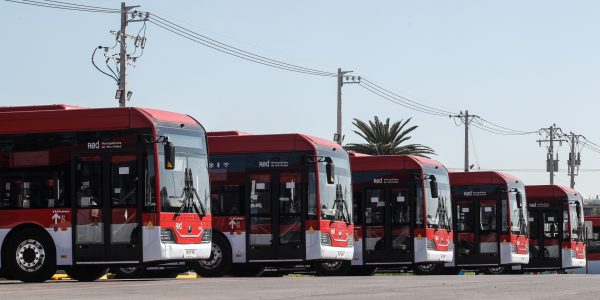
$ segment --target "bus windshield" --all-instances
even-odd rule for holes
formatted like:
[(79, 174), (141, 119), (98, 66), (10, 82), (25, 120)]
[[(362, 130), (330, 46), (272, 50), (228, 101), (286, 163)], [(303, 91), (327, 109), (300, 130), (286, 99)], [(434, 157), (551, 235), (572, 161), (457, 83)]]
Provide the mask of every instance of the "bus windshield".
[(320, 192), (321, 218), (325, 220), (338, 221), (342, 221), (349, 223), (353, 223), (352, 212), (352, 196), (351, 175), (348, 154), (342, 150), (335, 151), (325, 150), (318, 150), (318, 156), (327, 157), (331, 158), (334, 166), (334, 183), (330, 185), (327, 181), (326, 166), (325, 162), (318, 162), (318, 173)]
[(164, 164), (164, 153), (159, 145), (160, 194), (161, 196), (161, 212), (189, 213), (196, 213), (203, 215), (210, 213), (210, 200), (207, 150), (205, 144), (205, 135), (203, 131), (195, 130), (186, 130), (167, 128), (159, 128), (158, 133), (159, 136), (167, 136), (169, 140), (175, 147), (175, 165), (173, 170), (166, 170)]
[[(527, 223), (524, 216), (527, 216), (527, 205), (526, 200), (525, 191), (523, 187), (519, 187), (514, 191), (508, 192), (509, 196), (509, 209), (511, 218), (510, 220), (511, 228), (511, 232), (514, 234), (527, 236), (528, 234)], [(517, 193), (521, 193), (523, 202), (520, 208), (518, 207), (517, 198)]]
[(578, 218), (577, 207), (576, 203), (571, 203), (569, 206), (569, 214), (571, 230), (571, 239), (576, 242), (580, 242), (583, 241), (584, 235), (583, 213), (581, 210), (581, 206), (579, 206), (580, 210), (580, 214), (581, 218)]
[(448, 174), (434, 174), (438, 187), (438, 198), (432, 198), (430, 183), (430, 179), (425, 179), (426, 202), (427, 220), (427, 228), (441, 229), (451, 231), (452, 227), (451, 208), (451, 194)]

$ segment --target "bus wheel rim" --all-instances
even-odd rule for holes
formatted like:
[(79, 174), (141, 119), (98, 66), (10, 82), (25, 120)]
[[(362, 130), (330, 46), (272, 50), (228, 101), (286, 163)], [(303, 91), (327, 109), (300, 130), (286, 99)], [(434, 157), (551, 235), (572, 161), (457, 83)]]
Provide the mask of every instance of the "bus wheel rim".
[(127, 274), (131, 274), (136, 272), (137, 271), (137, 267), (133, 267), (129, 266), (131, 267), (120, 267), (119, 270), (124, 273)]
[(435, 265), (433, 264), (422, 264), (417, 267), (424, 271), (430, 271), (435, 268)]
[(30, 272), (34, 272), (38, 270), (43, 266), (46, 256), (45, 251), (41, 243), (36, 240), (31, 239), (27, 239), (20, 243), (16, 250), (16, 260), (17, 264), (23, 271)]
[(199, 261), (202, 266), (207, 269), (213, 269), (217, 267), (221, 262), (223, 258), (223, 254), (221, 249), (216, 243), (212, 243), (211, 250), (211, 256), (209, 259), (201, 260)]
[(341, 267), (342, 263), (343, 262), (335, 261), (333, 262), (324, 262), (322, 263), (323, 267), (330, 271), (337, 270)]

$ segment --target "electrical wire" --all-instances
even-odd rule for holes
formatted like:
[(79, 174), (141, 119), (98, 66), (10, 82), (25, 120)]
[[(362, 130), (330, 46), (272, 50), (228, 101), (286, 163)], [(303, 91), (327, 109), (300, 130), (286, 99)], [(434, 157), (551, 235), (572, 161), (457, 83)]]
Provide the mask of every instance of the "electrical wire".
[(337, 73), (323, 71), (315, 69), (300, 66), (265, 57), (218, 41), (179, 25), (154, 14), (150, 14), (149, 22), (163, 29), (187, 39), (223, 53), (231, 55), (239, 58), (271, 67), (305, 74), (329, 77), (336, 77)]
[(385, 88), (369, 79), (361, 77), (361, 81), (363, 81), (370, 86), (379, 90), (391, 96), (393, 96), (413, 105), (421, 109), (433, 112), (434, 113), (441, 114), (445, 116), (451, 115), (456, 113), (445, 110), (436, 108), (420, 103), (409, 98), (398, 94), (390, 90)]
[(120, 9), (113, 9), (104, 7), (92, 6), (75, 3), (64, 2), (60, 1), (50, 0), (41, 0), (45, 2), (50, 2), (54, 3), (67, 5), (71, 6), (75, 6), (85, 8), (103, 10), (113, 10), (119, 12), (120, 12)]
[(511, 129), (497, 124), (485, 119), (478, 116), (478, 120), (479, 119), (483, 122), (484, 122), (493, 126), (504, 130), (505, 131), (509, 132), (513, 132), (521, 134), (532, 134), (540, 132), (538, 131), (540, 130), (532, 131), (524, 131)]
[(65, 10), (85, 12), (104, 13), (120, 13), (120, 9), (100, 8), (87, 8), (77, 4), (73, 4), (69, 3), (65, 5), (29, 0), (3, 0), (6, 2), (10, 2), (18, 4), (28, 5), (33, 6)]
[(363, 83), (365, 82), (361, 82), (360, 81), (359, 86), (363, 87), (366, 90), (384, 99), (396, 104), (412, 110), (432, 115), (439, 116), (448, 116), (445, 114), (435, 113), (430, 111), (424, 110), (413, 105), (408, 104), (405, 102), (386, 94), (386, 93), (382, 91), (372, 87), (370, 85)]
[(475, 144), (473, 133), (471, 127), (469, 127), (469, 133), (471, 137), (471, 141), (472, 145), (474, 151), (473, 152), (475, 157), (476, 163), (478, 170), (480, 170), (481, 169), (479, 161), (478, 152), (477, 154), (476, 142)]
[[(486, 125), (482, 122), (483, 119), (478, 116), (477, 117), (472, 119), (475, 122), (471, 122), (470, 124), (482, 130), (492, 133), (502, 135), (524, 135), (535, 134), (539, 132), (539, 130), (537, 131), (525, 132), (527, 131), (517, 131), (501, 129), (496, 128)], [(486, 123), (490, 123), (492, 122), (488, 122)]]
[(119, 80), (114, 76), (100, 69), (95, 63), (94, 59), (96, 51), (100, 48), (96, 47), (93, 52), (91, 57), (91, 61), (94, 67), (100, 72), (107, 76), (112, 78), (116, 81), (119, 82)]

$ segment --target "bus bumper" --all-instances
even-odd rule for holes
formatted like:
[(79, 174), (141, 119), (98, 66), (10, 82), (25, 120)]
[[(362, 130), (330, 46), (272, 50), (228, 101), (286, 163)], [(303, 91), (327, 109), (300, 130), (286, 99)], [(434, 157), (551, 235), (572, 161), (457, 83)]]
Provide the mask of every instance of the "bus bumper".
[(161, 242), (160, 229), (158, 225), (150, 228), (144, 226), (142, 237), (143, 243), (143, 262), (152, 262), (170, 260), (185, 260), (208, 259), (211, 253), (211, 243), (199, 244), (187, 244), (165, 243)]
[(528, 264), (529, 262), (529, 253), (525, 254), (519, 254), (512, 252), (510, 243), (503, 243), (499, 246), (501, 246), (501, 264), (503, 265), (522, 264)]
[(328, 260), (348, 260), (348, 261), (352, 260), (354, 252), (354, 247), (341, 247), (325, 246), (321, 245), (320, 247), (321, 259)]
[(211, 252), (211, 243), (201, 244), (167, 244), (161, 243), (161, 256), (163, 260), (182, 260), (209, 259)]
[(564, 249), (562, 252), (562, 268), (566, 269), (567, 268), (574, 268), (585, 267), (586, 265), (586, 258), (580, 259), (573, 257), (575, 254), (575, 250), (571, 249)]
[(452, 262), (454, 253), (451, 250), (447, 251), (440, 251), (427, 248), (427, 240), (424, 238), (414, 238), (414, 247), (415, 263), (421, 263), (442, 262), (447, 263)]

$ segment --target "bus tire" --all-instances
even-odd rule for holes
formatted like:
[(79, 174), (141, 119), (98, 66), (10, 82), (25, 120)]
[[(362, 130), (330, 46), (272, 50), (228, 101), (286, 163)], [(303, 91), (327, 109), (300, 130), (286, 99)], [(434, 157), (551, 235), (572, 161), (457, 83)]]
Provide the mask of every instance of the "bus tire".
[(108, 272), (108, 268), (103, 266), (89, 265), (82, 266), (84, 265), (77, 265), (75, 266), (71, 266), (65, 269), (68, 276), (75, 280), (85, 282), (89, 282), (94, 281), (102, 277)]
[(209, 258), (204, 260), (199, 260), (191, 262), (190, 265), (191, 269), (195, 271), (197, 275), (204, 277), (222, 277), (230, 271), (232, 266), (232, 251), (228, 240), (221, 234), (213, 234), (211, 246), (211, 254)]
[(489, 267), (484, 269), (484, 273), (490, 275), (499, 275), (508, 274), (510, 273), (510, 269), (506, 266), (499, 266), (495, 267)]
[(316, 262), (313, 266), (318, 276), (343, 276), (347, 275), (350, 270), (351, 266), (351, 261), (325, 261), (323, 262)]
[(442, 272), (444, 268), (443, 264), (437, 263), (427, 263), (423, 264), (418, 264), (413, 267), (413, 271), (415, 275), (440, 275)]
[(128, 266), (114, 267), (110, 269), (110, 273), (114, 274), (116, 279), (130, 279), (141, 278), (145, 276), (146, 271), (144, 267), (142, 266), (138, 266), (132, 265), (134, 266)]
[(7, 271), (12, 278), (25, 282), (43, 282), (51, 278), (56, 272), (56, 250), (52, 239), (46, 232), (39, 229), (30, 227), (14, 232), (8, 240), (3, 259), (6, 263)]

